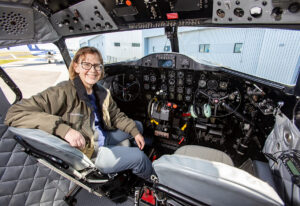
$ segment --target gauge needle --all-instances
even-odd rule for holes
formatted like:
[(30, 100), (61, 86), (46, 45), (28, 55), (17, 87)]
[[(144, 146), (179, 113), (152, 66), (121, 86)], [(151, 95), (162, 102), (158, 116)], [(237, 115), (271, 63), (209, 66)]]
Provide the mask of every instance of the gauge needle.
[(128, 88), (138, 83), (136, 82), (134, 82), (132, 83), (125, 88)]
[(121, 84), (118, 84), (119, 87), (124, 88), (126, 87)]

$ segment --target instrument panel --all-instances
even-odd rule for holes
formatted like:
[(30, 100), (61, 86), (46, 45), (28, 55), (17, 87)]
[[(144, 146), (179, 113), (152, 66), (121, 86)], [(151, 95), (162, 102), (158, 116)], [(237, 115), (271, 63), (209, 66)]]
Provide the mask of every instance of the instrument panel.
[(122, 110), (132, 118), (142, 120), (146, 130), (157, 139), (161, 147), (173, 150), (185, 144), (207, 145), (226, 151), (234, 151), (242, 156), (247, 152), (248, 144), (252, 142), (252, 147), (261, 148), (264, 140), (274, 126), (274, 114), (280, 108), (288, 108), (289, 102), (295, 102), (291, 98), (284, 94), (280, 86), (274, 87), (268, 81), (260, 82), (258, 78), (248, 76), (217, 66), (196, 61), (184, 55), (171, 53), (152, 54), (134, 62), (115, 64), (111, 66), (106, 66), (108, 76), (106, 80), (114, 98)]
[(193, 87), (194, 80), (192, 71), (178, 71), (171, 69), (160, 69), (143, 69), (142, 76), (143, 84), (143, 89), (147, 95), (146, 96), (148, 100), (153, 97), (153, 91), (156, 95), (157, 91), (162, 98), (163, 99), (168, 99), (172, 100), (181, 101), (191, 102), (193, 98), (192, 94), (194, 90), (194, 85)]

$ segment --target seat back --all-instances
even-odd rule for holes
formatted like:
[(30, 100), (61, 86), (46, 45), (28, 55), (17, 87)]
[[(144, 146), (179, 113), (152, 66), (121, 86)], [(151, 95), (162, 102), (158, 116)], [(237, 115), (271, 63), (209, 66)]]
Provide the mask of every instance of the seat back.
[(193, 157), (173, 154), (175, 155), (165, 155), (153, 162), (153, 166), (158, 178), (159, 183), (190, 197), (210, 205), (250, 205), (283, 205), (283, 202), (273, 188), (266, 183), (244, 171), (234, 167), (218, 162), (214, 162)]
[(300, 167), (299, 161), (300, 162), (299, 154), (300, 146), (300, 131), (284, 114), (280, 113), (276, 115), (276, 120), (275, 125), (272, 131), (268, 137), (265, 143), (263, 150), (266, 156), (269, 160), (269, 165), (271, 169), (274, 174), (274, 180), (278, 191), (283, 199), (285, 199), (287, 204), (292, 205), (300, 205), (300, 185), (299, 181)]
[(3, 123), (5, 118), (6, 113), (10, 106), (10, 104), (4, 94), (1, 88), (0, 89), (0, 100), (1, 104), (0, 109), (0, 123)]
[(189, 156), (211, 161), (219, 162), (232, 166), (234, 166), (232, 159), (224, 152), (211, 148), (198, 145), (185, 145), (176, 150), (174, 154), (181, 155)]
[(8, 127), (3, 123), (8, 109), (10, 105), (0, 87), (0, 189), (0, 201), (1, 205), (47, 205), (67, 205), (64, 201), (64, 196), (69, 193), (70, 190), (75, 184), (55, 172), (39, 163), (33, 158), (22, 151), (22, 147), (17, 143), (12, 133), (8, 131)]
[(4, 121), (8, 108), (9, 110), (10, 104), (5, 96), (3, 92), (0, 87), (0, 139), (1, 137), (7, 129), (7, 127), (8, 126), (4, 125)]

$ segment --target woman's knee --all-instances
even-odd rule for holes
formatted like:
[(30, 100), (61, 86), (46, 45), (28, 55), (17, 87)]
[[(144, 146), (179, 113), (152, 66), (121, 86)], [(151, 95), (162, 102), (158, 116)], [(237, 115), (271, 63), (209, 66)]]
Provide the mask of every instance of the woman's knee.
[(145, 154), (145, 153), (138, 148), (137, 147), (133, 147), (131, 148), (132, 150), (132, 154), (134, 154), (133, 156), (132, 163), (133, 161), (135, 165), (140, 166), (147, 164), (148, 157)]
[(145, 179), (149, 179), (151, 175), (153, 172), (152, 164), (148, 157), (145, 154), (145, 153), (139, 150), (138, 156), (136, 160), (136, 162), (137, 166), (133, 169), (133, 173), (134, 173), (141, 177)]

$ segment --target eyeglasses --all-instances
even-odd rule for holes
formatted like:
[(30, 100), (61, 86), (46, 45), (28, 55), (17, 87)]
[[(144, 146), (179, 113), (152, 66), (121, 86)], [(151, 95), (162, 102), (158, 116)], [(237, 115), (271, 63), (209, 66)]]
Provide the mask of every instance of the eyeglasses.
[(93, 66), (95, 70), (99, 71), (104, 69), (104, 68), (103, 64), (92, 64), (88, 62), (81, 62), (81, 65), (83, 69), (88, 70), (90, 70)]

